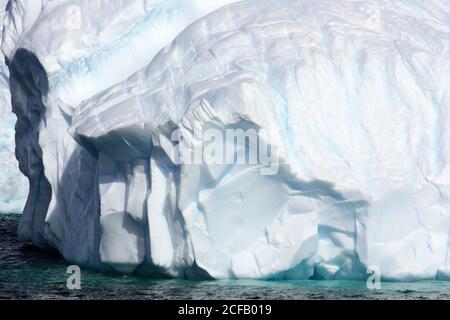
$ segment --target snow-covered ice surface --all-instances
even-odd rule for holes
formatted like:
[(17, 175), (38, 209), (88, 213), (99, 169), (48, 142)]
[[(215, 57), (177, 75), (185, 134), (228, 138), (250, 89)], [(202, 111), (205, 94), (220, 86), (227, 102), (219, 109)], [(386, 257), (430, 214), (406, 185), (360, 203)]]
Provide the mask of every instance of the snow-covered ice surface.
[[(9, 86), (9, 73), (4, 61), (4, 56), (0, 53), (0, 172), (0, 213), (21, 213), (24, 207), (28, 191), (28, 183), (25, 177), (20, 172), (14, 151), (15, 147), (14, 140), (14, 129), (16, 118), (12, 112), (11, 107), (11, 102)], [(3, 21), (7, 0), (0, 0), (0, 21)]]
[[(180, 277), (314, 279), (365, 278), (367, 268), (378, 267), (384, 279), (399, 280), (450, 278), (449, 234), (450, 226), (450, 124), (450, 0), (411, 1), (355, 0), (293, 0), (241, 1), (222, 8), (197, 21), (177, 35), (187, 24), (232, 1), (208, 1), (208, 9), (199, 2), (169, 1), (54, 1), (12, 0), (7, 17), (2, 48), (9, 60), (13, 108), (18, 117), (16, 149), (22, 167), (32, 184), (19, 231), (20, 236), (39, 245), (56, 247), (69, 262), (128, 273)], [(190, 150), (204, 142), (191, 132), (200, 127), (220, 130), (262, 128), (270, 134), (267, 142), (279, 157), (279, 169), (274, 175), (262, 175), (258, 165), (175, 164), (173, 149)], [(178, 145), (169, 140), (176, 130), (185, 138)]]

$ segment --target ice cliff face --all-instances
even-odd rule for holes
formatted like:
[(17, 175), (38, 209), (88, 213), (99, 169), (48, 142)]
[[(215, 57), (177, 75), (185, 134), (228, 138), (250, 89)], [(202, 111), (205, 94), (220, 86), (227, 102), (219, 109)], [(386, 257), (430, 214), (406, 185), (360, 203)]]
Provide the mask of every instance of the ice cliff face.
[[(9, 73), (5, 64), (3, 54), (0, 54), (0, 171), (0, 213), (21, 213), (23, 209), (27, 196), (28, 188), (28, 184), (25, 177), (20, 173), (14, 153), (14, 126), (17, 119), (11, 111), (11, 101), (9, 87)], [(0, 0), (0, 21), (3, 21), (5, 10), (7, 4), (7, 0)]]
[[(292, 0), (244, 1), (230, 4), (197, 21), (177, 36), (184, 26), (228, 1), (216, 2), (208, 8), (178, 1), (107, 2), (101, 1), (16, 1), (11, 2), (5, 26), (3, 49), (9, 60), (13, 109), (17, 116), (16, 149), (22, 170), (29, 177), (31, 189), (19, 232), (20, 236), (42, 246), (54, 246), (71, 262), (127, 273), (181, 277), (246, 278), (363, 278), (368, 267), (377, 266), (385, 279), (400, 280), (445, 278), (450, 276), (449, 236), (450, 224), (449, 110), (450, 106), (450, 2), (446, 0), (416, 1), (296, 1)], [(174, 154), (209, 149), (211, 141), (195, 133), (200, 128), (222, 133), (238, 129), (268, 133), (257, 138), (271, 150), (272, 162), (260, 164), (181, 163)], [(241, 141), (238, 150), (252, 148), (251, 142)], [(264, 167), (277, 168), (263, 174)], [(144, 65), (142, 70), (124, 80)]]
[(5, 20), (2, 50), (8, 58), (9, 64), (13, 109), (18, 118), (16, 126), (16, 153), (20, 161), (21, 169), (30, 180), (30, 191), (19, 228), (19, 236), (23, 239), (29, 239), (38, 245), (55, 247), (69, 260), (81, 264), (103, 267), (98, 254), (100, 242), (98, 225), (97, 160), (83, 148), (79, 146), (67, 132), (74, 108), (85, 99), (117, 82), (124, 80), (142, 67), (149, 63), (158, 50), (168, 43), (191, 22), (212, 10), (229, 2), (225, 0), (205, 4), (200, 1), (114, 1), (53, 1), (19, 0), (10, 2)]

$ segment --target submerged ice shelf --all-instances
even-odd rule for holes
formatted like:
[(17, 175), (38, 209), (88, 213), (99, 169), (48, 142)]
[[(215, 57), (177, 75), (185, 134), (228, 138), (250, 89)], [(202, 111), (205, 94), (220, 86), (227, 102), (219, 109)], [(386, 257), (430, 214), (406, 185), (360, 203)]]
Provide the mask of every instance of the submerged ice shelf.
[[(16, 150), (22, 170), (30, 180), (30, 192), (19, 229), (20, 238), (58, 249), (68, 261), (104, 270), (113, 269), (120, 272), (193, 278), (332, 279), (364, 278), (368, 267), (377, 266), (385, 280), (444, 279), (450, 276), (449, 236), (450, 224), (450, 126), (447, 121), (450, 105), (450, 1), (434, 0), (422, 4), (408, 1), (257, 0), (196, 2), (174, 1), (60, 1), (12, 0), (8, 9), (2, 48), (9, 62), (13, 109), (19, 119), (16, 126)], [(277, 155), (277, 171), (263, 175), (259, 164), (178, 163), (173, 151), (189, 152), (200, 146), (207, 150), (209, 142), (194, 132), (199, 128), (226, 132), (231, 129), (262, 129), (269, 135), (257, 137)], [(174, 133), (182, 136), (184, 140), (173, 142)], [(251, 143), (243, 142), (239, 149), (251, 148)]]

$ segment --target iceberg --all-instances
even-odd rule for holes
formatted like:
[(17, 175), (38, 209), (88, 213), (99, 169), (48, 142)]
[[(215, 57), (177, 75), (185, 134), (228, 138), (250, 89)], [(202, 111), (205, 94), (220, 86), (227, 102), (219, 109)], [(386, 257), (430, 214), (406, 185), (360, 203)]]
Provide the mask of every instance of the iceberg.
[[(9, 85), (9, 73), (4, 62), (4, 57), (1, 53), (0, 58), (0, 148), (0, 166), (1, 170), (0, 179), (0, 213), (21, 213), (24, 207), (28, 191), (28, 184), (26, 179), (19, 170), (18, 163), (15, 157), (14, 132), (14, 127), (16, 119), (12, 112)], [(3, 21), (5, 10), (7, 4), (7, 0), (0, 0), (0, 21)]]
[[(6, 16), (2, 48), (9, 67), (13, 110), (17, 116), (16, 152), (21, 168), (30, 181), (30, 190), (19, 228), (19, 236), (40, 246), (55, 248), (70, 262), (103, 270), (114, 270), (121, 273), (182, 278), (247, 279), (360, 279), (367, 277), (367, 270), (378, 269), (385, 280), (447, 279), (450, 275), (450, 148), (450, 128), (446, 120), (450, 115), (450, 1), (432, 0), (425, 3), (376, 0), (324, 0), (210, 1), (208, 5), (195, 1), (58, 1), (12, 0)], [(215, 154), (233, 144), (230, 161), (209, 161), (213, 149)], [(241, 153), (251, 158), (252, 150), (269, 151), (261, 161), (235, 161)], [(179, 156), (194, 154), (195, 162)], [(217, 141), (232, 132), (231, 140)]]
[[(202, 1), (149, 0), (133, 1), (75, 1), (17, 0), (9, 2), (5, 18), (2, 48), (9, 64), (13, 110), (17, 117), (16, 130), (16, 154), (19, 159), (21, 170), (30, 180), (30, 189), (18, 232), (21, 239), (31, 241), (38, 246), (57, 248), (67, 260), (94, 267), (99, 266), (97, 217), (98, 208), (95, 184), (96, 160), (67, 133), (73, 111), (79, 103), (115, 83), (124, 80), (150, 62), (155, 54), (195, 19), (231, 1), (221, 0), (206, 4)], [(121, 65), (114, 73), (110, 72), (113, 65)]]

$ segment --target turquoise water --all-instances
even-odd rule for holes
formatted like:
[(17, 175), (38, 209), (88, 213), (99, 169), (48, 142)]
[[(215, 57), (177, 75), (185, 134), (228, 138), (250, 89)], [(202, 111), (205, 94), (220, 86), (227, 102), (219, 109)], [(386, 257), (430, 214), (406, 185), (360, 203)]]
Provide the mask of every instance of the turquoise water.
[(373, 291), (366, 288), (365, 282), (359, 281), (202, 281), (166, 280), (156, 280), (117, 275), (106, 275), (87, 269), (81, 269), (81, 290), (67, 290), (66, 282), (69, 275), (66, 271), (68, 264), (57, 255), (40, 251), (29, 245), (20, 243), (16, 239), (16, 232), (18, 215), (0, 215), (0, 299), (446, 299), (450, 299), (450, 282), (431, 281), (410, 283), (382, 283), (382, 289)]

